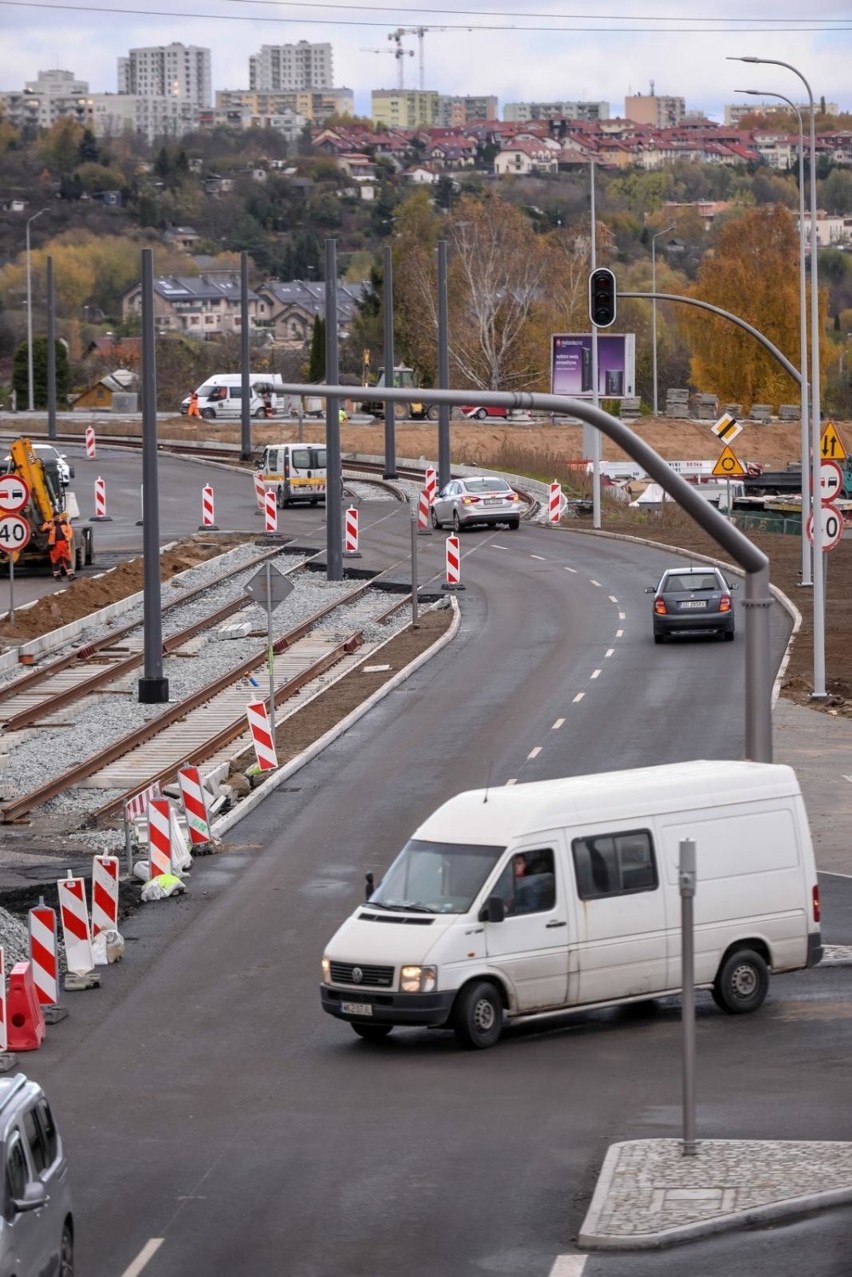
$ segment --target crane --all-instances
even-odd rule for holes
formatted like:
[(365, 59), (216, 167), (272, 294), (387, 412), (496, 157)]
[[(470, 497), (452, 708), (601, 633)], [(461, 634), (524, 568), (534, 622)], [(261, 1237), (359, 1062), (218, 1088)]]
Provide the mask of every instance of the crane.
[[(442, 26), (420, 26), (409, 28), (399, 28), (387, 37), (397, 42), (397, 47), (401, 49), (401, 40), (404, 35), (411, 34), (418, 36), (419, 50), (419, 87), (422, 92), (425, 88), (424, 41), (424, 37), (427, 31), (445, 31), (458, 29)], [(470, 32), (473, 28), (467, 28)]]
[(398, 73), (398, 87), (401, 91), (404, 87), (404, 73), (403, 69), (404, 65), (403, 60), (404, 56), (414, 56), (414, 51), (403, 49), (400, 42), (398, 40), (396, 49), (362, 49), (359, 51), (374, 53), (390, 53), (397, 59)]

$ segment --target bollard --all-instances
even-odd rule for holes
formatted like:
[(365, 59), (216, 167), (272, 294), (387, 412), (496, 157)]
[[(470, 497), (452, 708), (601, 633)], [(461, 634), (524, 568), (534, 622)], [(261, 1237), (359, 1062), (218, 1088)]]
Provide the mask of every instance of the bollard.
[(451, 590), (461, 590), (465, 588), (460, 582), (460, 544), (458, 536), (452, 535), (446, 538), (446, 581), (442, 584), (442, 589)]
[(95, 430), (90, 424), (85, 430), (85, 439), (86, 455), (87, 459), (96, 459), (96, 443)]
[(419, 495), (417, 521), (417, 535), (432, 535), (430, 523), (430, 502), (427, 490), (423, 488)]
[(265, 493), (265, 503), (264, 507), (265, 515), (265, 533), (275, 533), (277, 530), (277, 510), (276, 495), (274, 489), (267, 489)]
[(359, 518), (357, 508), (349, 506), (345, 513), (345, 547), (343, 553), (345, 557), (354, 558), (362, 557), (358, 550), (359, 530)]
[(171, 838), (171, 807), (168, 799), (149, 799), (147, 807), (149, 865), (150, 877), (154, 878), (160, 875), (173, 873)]
[(215, 523), (214, 508), (214, 491), (213, 487), (209, 485), (205, 485), (202, 490), (202, 522), (199, 526), (199, 531), (212, 530), (219, 530)]
[(258, 471), (253, 474), (256, 508), (256, 514), (263, 515), (265, 510), (265, 502), (266, 488), (262, 471)]
[(258, 767), (262, 771), (276, 769), (278, 765), (275, 743), (270, 727), (269, 718), (266, 704), (262, 701), (252, 701), (247, 705), (246, 712), (251, 733)]
[(112, 521), (110, 516), (106, 515), (106, 505), (105, 482), (99, 475), (96, 479), (94, 487), (95, 509), (95, 515), (90, 517), (89, 521)]
[(549, 522), (552, 524), (559, 524), (561, 518), (562, 502), (562, 489), (559, 483), (554, 481), (550, 484), (549, 499)]
[(430, 466), (425, 469), (425, 488), (430, 506), (434, 504), (435, 499), (437, 492), (437, 477), (435, 469)]
[(117, 929), (118, 919), (119, 861), (113, 856), (96, 854), (93, 858), (91, 924), (93, 937), (106, 930)]

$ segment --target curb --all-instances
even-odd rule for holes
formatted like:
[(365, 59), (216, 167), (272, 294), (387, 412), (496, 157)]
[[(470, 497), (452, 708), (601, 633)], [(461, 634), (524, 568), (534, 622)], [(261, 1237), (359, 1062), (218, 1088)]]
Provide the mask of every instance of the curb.
[[(387, 695), (398, 687), (455, 638), (460, 625), (461, 615), (455, 597), (451, 596), (449, 601), (453, 612), (453, 619), (448, 629), (438, 640), (395, 675), (338, 723), (300, 754), (291, 760), (218, 821), (211, 826), (211, 833), (215, 839), (227, 832), (255, 809), (264, 799), (343, 734)], [(373, 659), (380, 648), (370, 654)]]

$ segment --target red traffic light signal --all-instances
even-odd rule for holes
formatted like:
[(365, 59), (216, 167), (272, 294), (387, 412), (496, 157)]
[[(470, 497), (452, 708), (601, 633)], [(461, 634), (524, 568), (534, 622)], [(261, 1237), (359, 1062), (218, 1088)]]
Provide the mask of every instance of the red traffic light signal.
[(609, 327), (615, 322), (617, 307), (617, 286), (614, 274), (609, 268), (601, 267), (591, 272), (589, 278), (589, 312), (591, 323), (597, 327)]

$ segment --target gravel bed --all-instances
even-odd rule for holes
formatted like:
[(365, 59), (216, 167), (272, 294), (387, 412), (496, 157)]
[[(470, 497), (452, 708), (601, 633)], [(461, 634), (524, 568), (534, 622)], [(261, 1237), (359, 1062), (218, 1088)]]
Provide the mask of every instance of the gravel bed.
[(2, 945), (5, 970), (7, 980), (13, 965), (19, 962), (29, 962), (31, 958), (29, 946), (29, 936), (27, 924), (0, 906), (0, 947)]
[[(383, 484), (355, 480), (345, 477), (344, 482), (346, 495), (357, 501), (383, 501), (396, 505), (400, 504), (397, 496)], [(399, 488), (401, 484), (398, 480), (394, 480), (394, 485)]]

